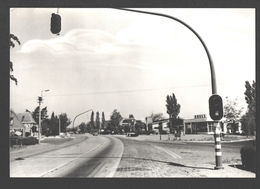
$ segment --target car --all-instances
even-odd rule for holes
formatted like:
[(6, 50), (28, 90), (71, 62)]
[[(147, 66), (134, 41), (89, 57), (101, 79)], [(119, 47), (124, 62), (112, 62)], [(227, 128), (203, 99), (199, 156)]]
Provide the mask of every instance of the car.
[(92, 136), (98, 136), (98, 133), (96, 132), (92, 134), (94, 135)]
[(137, 137), (138, 135), (138, 134), (133, 132), (129, 132), (125, 135), (128, 137)]

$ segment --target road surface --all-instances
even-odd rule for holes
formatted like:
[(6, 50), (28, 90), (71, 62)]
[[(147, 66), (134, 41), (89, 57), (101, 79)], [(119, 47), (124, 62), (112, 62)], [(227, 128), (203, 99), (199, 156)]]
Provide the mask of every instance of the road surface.
[(241, 169), (241, 165), (240, 148), (250, 142), (222, 143), (222, 162), (225, 167), (223, 170), (214, 170), (215, 165), (215, 147), (214, 143), (206, 143), (179, 141), (157, 141), (147, 140), (141, 137), (127, 137), (124, 135), (101, 135), (97, 136), (87, 135), (81, 135), (81, 138), (77, 138), (67, 145), (58, 145), (63, 140), (57, 139), (56, 143), (59, 148), (57, 149), (50, 149), (46, 151), (40, 151), (35, 154), (28, 154), (27, 152), (21, 156), (21, 160), (17, 160), (18, 155), (14, 157), (15, 153), (11, 153), (10, 162), (10, 177), (64, 177), (68, 178), (83, 177), (116, 177), (120, 178), (129, 177), (188, 177), (192, 178), (211, 177), (244, 177), (255, 178), (255, 173)]
[(113, 176), (120, 161), (124, 148), (122, 142), (116, 138), (108, 136), (93, 136), (89, 135), (84, 140), (78, 143), (69, 145), (69, 146), (47, 152), (39, 153), (36, 155), (28, 156), (19, 160), (13, 161), (10, 162), (10, 177), (111, 177)]
[(124, 143), (124, 152), (120, 163), (114, 176), (119, 178), (124, 177), (139, 178), (156, 177), (174, 177), (172, 178), (181, 177), (189, 178), (218, 177), (246, 177), (255, 178), (255, 173), (241, 169), (241, 165), (240, 148), (248, 142), (226, 143), (222, 145), (222, 163), (225, 169), (221, 170), (215, 170), (214, 167), (216, 166), (215, 157), (215, 147), (214, 143), (206, 143), (188, 142), (182, 141), (178, 142), (162, 141), (149, 141), (145, 140), (140, 137), (123, 137), (117, 136)]

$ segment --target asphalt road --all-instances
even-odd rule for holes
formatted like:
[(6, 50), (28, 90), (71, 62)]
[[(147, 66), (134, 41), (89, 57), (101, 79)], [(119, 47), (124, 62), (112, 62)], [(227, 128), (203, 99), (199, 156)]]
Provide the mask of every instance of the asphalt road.
[[(10, 162), (10, 177), (112, 177), (114, 174), (121, 158), (123, 151), (123, 145), (120, 140), (113, 137), (105, 136), (93, 136), (89, 135), (87, 139), (75, 144), (76, 145), (71, 144), (65, 147), (51, 150), (47, 152), (38, 153), (35, 155), (28, 156), (20, 160)], [(60, 139), (56, 139), (57, 142)]]
[[(254, 174), (228, 167), (228, 170), (214, 171), (215, 161), (215, 147), (214, 143), (191, 142), (181, 141), (151, 141), (143, 139), (140, 137), (127, 137), (124, 135), (114, 135), (116, 136), (105, 135), (93, 136), (89, 135), (79, 135), (74, 139), (46, 139), (38, 146), (36, 145), (23, 151), (12, 152), (10, 159), (10, 177), (67, 177), (71, 178), (80, 177), (120, 177), (118, 178), (130, 177), (209, 177), (210, 174), (214, 176), (224, 175), (239, 177), (254, 177)], [(222, 143), (222, 160), (223, 164), (233, 165), (241, 163), (240, 152), (240, 148), (251, 142), (236, 142), (234, 143)], [(17, 157), (22, 157), (18, 161)], [(46, 147), (45, 150), (40, 148)]]

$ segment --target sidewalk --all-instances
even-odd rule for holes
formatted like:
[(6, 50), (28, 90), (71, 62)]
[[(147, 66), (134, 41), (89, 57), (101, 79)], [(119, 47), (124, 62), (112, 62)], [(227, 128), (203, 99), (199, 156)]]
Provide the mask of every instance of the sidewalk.
[[(174, 142), (172, 141), (179, 142), (205, 142), (214, 143), (215, 140), (213, 135), (207, 134), (187, 134), (183, 135), (179, 138), (175, 138), (174, 134), (167, 135), (169, 134), (163, 135), (160, 136), (159, 134), (157, 135), (140, 135), (137, 137), (130, 137), (139, 140), (144, 140), (163, 141), (169, 141)], [(249, 137), (237, 135), (226, 135), (226, 136), (222, 138), (221, 143), (234, 142), (241, 141), (254, 140), (254, 137)], [(124, 136), (126, 135), (121, 135)]]
[[(40, 144), (31, 145), (25, 146), (20, 146), (16, 148), (18, 149), (10, 149), (10, 162), (11, 162), (18, 158), (24, 158), (28, 156), (36, 155), (40, 153), (50, 151), (54, 149), (65, 147), (71, 144), (71, 143), (75, 143), (79, 142), (85, 139), (82, 137), (79, 137), (75, 138), (70, 138), (72, 139), (61, 144), (56, 144), (44, 143), (42, 139), (40, 143)], [(59, 140), (59, 138), (56, 139)]]
[[(189, 165), (183, 164), (169, 165), (164, 163), (156, 162), (150, 163), (144, 159), (138, 161), (138, 167), (145, 167), (145, 169), (142, 169), (142, 173), (134, 171), (130, 171), (136, 166), (136, 162), (133, 160), (129, 160), (125, 159), (122, 165), (126, 171), (121, 171), (116, 173), (115, 177), (173, 177), (206, 178), (256, 178), (256, 173), (249, 171), (245, 170), (240, 163), (233, 164), (231, 163), (222, 163), (223, 169), (214, 169), (215, 165), (211, 164), (207, 164)], [(199, 142), (214, 143), (214, 135), (198, 134), (190, 134), (182, 136), (180, 140), (176, 140), (175, 136), (172, 134), (170, 135), (161, 135), (161, 141), (160, 139), (160, 135), (140, 135), (137, 137), (127, 137), (124, 135), (118, 135), (119, 137), (123, 137), (136, 140), (145, 141), (154, 141), (166, 143), (176, 143), (195, 142)], [(226, 137), (223, 142), (232, 142), (248, 140), (253, 140), (252, 138), (248, 139), (245, 137), (240, 136), (234, 137), (231, 135)], [(176, 173), (174, 166), (176, 166), (185, 172), (180, 174)]]

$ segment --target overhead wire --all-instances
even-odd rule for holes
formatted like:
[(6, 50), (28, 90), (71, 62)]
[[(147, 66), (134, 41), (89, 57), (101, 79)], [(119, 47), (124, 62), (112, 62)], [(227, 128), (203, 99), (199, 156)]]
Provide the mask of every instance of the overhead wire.
[[(206, 84), (202, 85), (188, 86), (171, 87), (161, 88), (145, 89), (135, 89), (129, 90), (115, 91), (111, 91), (95, 92), (86, 93), (70, 94), (62, 94), (52, 95), (48, 95), (48, 97), (63, 96), (77, 96), (94, 95), (111, 94), (122, 93), (126, 93), (139, 92), (152, 91), (165, 90), (169, 89), (186, 88), (203, 87), (210, 86), (210, 84)], [(223, 84), (219, 84), (217, 85), (233, 84), (235, 83), (221, 83)], [(234, 82), (237, 83), (242, 83), (240, 82)]]

